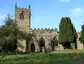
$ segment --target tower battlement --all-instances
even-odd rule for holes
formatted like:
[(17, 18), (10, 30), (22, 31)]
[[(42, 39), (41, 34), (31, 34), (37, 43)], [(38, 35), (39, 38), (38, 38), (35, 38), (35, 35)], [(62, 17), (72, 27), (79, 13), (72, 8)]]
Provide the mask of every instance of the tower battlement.
[(31, 29), (34, 31), (57, 31), (57, 28), (33, 28), (35, 29)]
[(25, 10), (30, 8), (22, 8), (19, 7), (15, 9), (24, 9)]
[(33, 30), (32, 28), (32, 33), (39, 34), (45, 34), (45, 33), (49, 34), (56, 33), (57, 35), (58, 32), (56, 28), (34, 28)]
[(25, 11), (30, 12), (30, 9), (28, 8), (16, 8), (16, 11)]

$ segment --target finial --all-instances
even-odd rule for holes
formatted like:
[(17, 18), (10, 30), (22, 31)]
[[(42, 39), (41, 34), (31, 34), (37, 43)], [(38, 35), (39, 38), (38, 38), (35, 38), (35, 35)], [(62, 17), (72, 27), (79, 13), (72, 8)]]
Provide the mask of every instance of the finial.
[(17, 3), (16, 1), (15, 8), (17, 8)]
[(31, 8), (30, 3), (28, 7), (29, 11), (30, 16), (29, 14), (30, 19), (31, 17)]
[(31, 8), (30, 3), (28, 7), (30, 9)]

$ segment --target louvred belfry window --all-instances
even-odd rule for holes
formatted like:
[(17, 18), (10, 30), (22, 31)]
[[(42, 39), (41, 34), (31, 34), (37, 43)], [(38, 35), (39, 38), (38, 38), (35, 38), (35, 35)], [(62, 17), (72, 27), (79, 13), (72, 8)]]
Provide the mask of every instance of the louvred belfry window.
[(20, 20), (24, 20), (24, 12), (23, 10), (20, 14)]

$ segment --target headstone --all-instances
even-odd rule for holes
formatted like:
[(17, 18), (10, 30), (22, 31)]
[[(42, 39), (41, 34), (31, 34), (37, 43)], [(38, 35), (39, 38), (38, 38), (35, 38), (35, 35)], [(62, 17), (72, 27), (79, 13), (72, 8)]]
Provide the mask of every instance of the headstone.
[(75, 49), (75, 43), (71, 43), (71, 48), (74, 49)]
[(45, 51), (44, 47), (42, 47), (42, 51), (44, 54)]

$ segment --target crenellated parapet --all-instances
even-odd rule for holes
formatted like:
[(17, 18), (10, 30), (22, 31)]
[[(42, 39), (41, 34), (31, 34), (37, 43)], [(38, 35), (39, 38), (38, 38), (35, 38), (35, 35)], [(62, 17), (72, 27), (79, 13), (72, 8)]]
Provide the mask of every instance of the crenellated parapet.
[[(26, 15), (30, 15), (29, 18), (31, 15), (31, 6), (29, 4), (28, 8), (22, 8), (17, 6), (17, 3), (15, 6), (15, 13), (19, 13), (17, 12), (21, 13), (23, 11)], [(27, 13), (26, 14), (26, 12), (27, 12)]]
[(20, 10), (31, 10), (31, 6), (29, 4), (28, 8), (22, 8), (18, 7), (17, 2), (15, 5), (15, 9)]
[(35, 28), (31, 30), (36, 31), (43, 31), (41, 30), (45, 31), (47, 30), (48, 31), (57, 31), (57, 28)]
[(57, 30), (57, 28), (36, 28), (32, 29), (33, 34), (34, 33), (41, 34), (47, 33), (45, 34), (50, 34), (54, 32), (55, 33), (59, 32)]
[(30, 8), (23, 8), (22, 8), (19, 7), (15, 9), (19, 10), (28, 10)]

